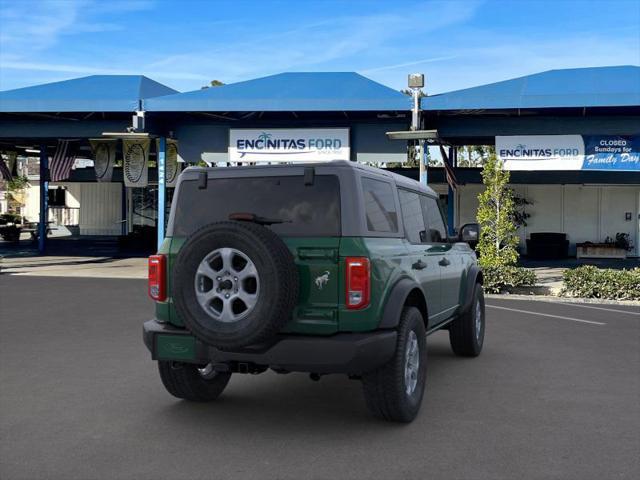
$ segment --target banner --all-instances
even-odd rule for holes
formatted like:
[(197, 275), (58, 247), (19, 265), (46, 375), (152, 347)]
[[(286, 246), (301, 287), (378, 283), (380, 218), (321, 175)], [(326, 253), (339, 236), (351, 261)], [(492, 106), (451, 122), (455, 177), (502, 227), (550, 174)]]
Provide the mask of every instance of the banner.
[(229, 152), (229, 162), (312, 162), (336, 160), (350, 160), (349, 133), (349, 128), (321, 128), (319, 129), (230, 129)]
[(587, 136), (573, 135), (542, 135), (538, 136), (496, 136), (496, 154), (504, 163), (504, 167), (508, 170), (597, 170), (640, 171), (640, 136), (591, 135)]
[[(179, 175), (181, 171), (181, 165), (179, 161), (178, 144), (176, 139), (166, 139), (165, 166), (165, 177), (166, 187), (175, 187)], [(159, 152), (160, 148), (160, 139), (156, 139), (156, 152)]]
[(123, 162), (124, 182), (126, 187), (144, 187), (148, 185), (148, 163), (150, 140), (146, 138), (144, 139), (123, 139)]
[(531, 136), (496, 136), (496, 155), (503, 161), (505, 170), (581, 170), (584, 158), (584, 141), (580, 135), (533, 135)]
[(640, 136), (585, 136), (585, 156), (582, 168), (584, 170), (607, 170), (630, 171), (640, 171)]
[(94, 168), (97, 182), (111, 182), (116, 155), (117, 139), (89, 139), (93, 154)]

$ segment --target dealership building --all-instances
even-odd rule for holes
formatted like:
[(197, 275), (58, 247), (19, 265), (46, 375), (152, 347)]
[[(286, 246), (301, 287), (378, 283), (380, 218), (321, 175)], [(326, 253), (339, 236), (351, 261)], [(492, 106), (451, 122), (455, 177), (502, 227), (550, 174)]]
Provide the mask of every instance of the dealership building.
[[(82, 236), (152, 239), (162, 238), (176, 175), (184, 165), (203, 162), (223, 168), (235, 164), (278, 161), (311, 162), (341, 159), (386, 166), (418, 180), (417, 168), (398, 168), (407, 158), (407, 141), (389, 139), (387, 132), (409, 131), (411, 127), (411, 98), (357, 73), (286, 73), (182, 94), (143, 76), (94, 76), (0, 92), (0, 150), (5, 161), (17, 155), (31, 182), (21, 213), (37, 222), (42, 210), (62, 230)], [(428, 167), (427, 183), (439, 193), (453, 227), (474, 221), (481, 184), (480, 168), (458, 166), (461, 146), (492, 145), (511, 171), (511, 182), (527, 221), (519, 230), (523, 254), (533, 233), (549, 232), (564, 234), (569, 243), (568, 255), (576, 255), (577, 244), (597, 244), (624, 232), (632, 244), (628, 256), (639, 256), (640, 230), (640, 67), (625, 66), (551, 71), (482, 86), (422, 98), (419, 128), (433, 145), (441, 145), (456, 182), (447, 183), (444, 167)], [(67, 157), (92, 159), (94, 163), (78, 161), (68, 177), (54, 182), (50, 171)], [(46, 248), (46, 240), (41, 235), (40, 248)]]

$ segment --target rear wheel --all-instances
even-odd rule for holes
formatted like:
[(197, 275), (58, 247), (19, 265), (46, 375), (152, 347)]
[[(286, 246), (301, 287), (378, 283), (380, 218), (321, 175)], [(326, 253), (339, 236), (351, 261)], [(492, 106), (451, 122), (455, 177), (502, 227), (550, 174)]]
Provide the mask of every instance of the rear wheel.
[(485, 304), (482, 286), (476, 282), (474, 289), (472, 302), (470, 308), (453, 322), (449, 329), (450, 344), (454, 353), (459, 356), (475, 357), (481, 353), (484, 341), (485, 327)]
[(369, 410), (376, 416), (387, 420), (401, 422), (411, 422), (416, 416), (420, 408), (425, 387), (427, 354), (426, 349), (426, 334), (422, 315), (416, 307), (404, 307), (398, 329), (398, 336), (396, 350), (393, 358), (384, 366), (372, 372), (363, 375), (363, 384), (365, 399)]
[(178, 398), (193, 401), (203, 402), (215, 400), (224, 390), (230, 378), (231, 373), (216, 372), (213, 368), (211, 364), (204, 366), (199, 366), (185, 363), (166, 361), (159, 361), (158, 366), (161, 379), (163, 384), (169, 393)]

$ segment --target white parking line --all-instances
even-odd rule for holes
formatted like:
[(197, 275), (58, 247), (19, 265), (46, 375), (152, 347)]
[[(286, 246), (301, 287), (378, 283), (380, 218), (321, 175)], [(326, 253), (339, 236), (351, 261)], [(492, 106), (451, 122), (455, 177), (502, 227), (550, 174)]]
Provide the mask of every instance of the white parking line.
[(590, 324), (597, 325), (606, 325), (606, 323), (586, 320), (556, 315), (537, 312), (504, 307), (488, 304), (486, 304), (486, 307), (515, 312), (548, 317), (566, 320), (577, 322)]
[(575, 303), (563, 302), (544, 302), (547, 303), (552, 304), (554, 303), (569, 306), (573, 306), (593, 309), (606, 311), (626, 314), (640, 316), (640, 312), (638, 312), (623, 310), (607, 308)]

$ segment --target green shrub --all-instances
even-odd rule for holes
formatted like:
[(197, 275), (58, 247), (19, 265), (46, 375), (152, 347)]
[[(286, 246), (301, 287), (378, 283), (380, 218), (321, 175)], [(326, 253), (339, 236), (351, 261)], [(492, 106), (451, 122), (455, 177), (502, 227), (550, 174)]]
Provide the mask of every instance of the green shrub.
[(567, 296), (621, 300), (640, 300), (640, 268), (636, 268), (628, 270), (601, 269), (594, 266), (582, 266), (574, 269), (565, 270), (563, 277), (564, 284), (561, 295)]
[(499, 293), (503, 290), (507, 290), (514, 287), (524, 287), (536, 285), (536, 277), (534, 271), (526, 268), (514, 266), (495, 265), (493, 266), (483, 266), (483, 281), (484, 290), (488, 293)]

